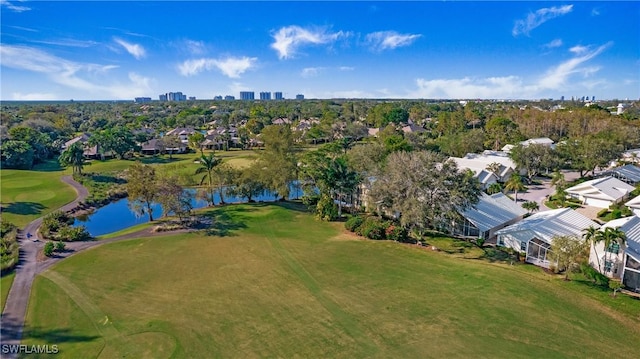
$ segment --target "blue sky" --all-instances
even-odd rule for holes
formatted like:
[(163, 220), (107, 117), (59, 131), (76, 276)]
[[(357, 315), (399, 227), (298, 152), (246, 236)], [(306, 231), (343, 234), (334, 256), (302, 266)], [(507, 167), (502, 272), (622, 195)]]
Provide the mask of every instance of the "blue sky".
[(1, 100), (83, 100), (128, 99), (139, 96), (157, 98), (160, 93), (180, 91), (200, 99), (210, 99), (217, 95), (239, 95), (239, 91), (280, 91), (289, 99), (300, 93), (307, 98), (473, 98), (528, 99), (593, 96), (599, 99), (640, 99), (640, 3), (636, 2), (325, 2), (263, 2), (73, 1), (69, 2), (0, 0), (1, 12)]

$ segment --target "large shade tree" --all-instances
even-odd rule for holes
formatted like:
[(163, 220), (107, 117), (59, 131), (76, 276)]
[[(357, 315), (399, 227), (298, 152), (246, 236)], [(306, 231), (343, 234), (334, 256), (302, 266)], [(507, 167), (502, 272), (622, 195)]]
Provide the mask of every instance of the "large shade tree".
[(370, 196), (374, 203), (379, 205), (380, 210), (394, 214), (399, 214), (400, 224), (406, 228), (415, 229), (421, 232), (425, 229), (444, 229), (449, 227), (451, 221), (459, 218), (459, 211), (463, 210), (476, 203), (481, 193), (480, 185), (470, 171), (460, 171), (455, 163), (434, 152), (425, 151), (415, 152), (396, 152), (389, 155), (384, 170), (375, 180)]
[(153, 221), (153, 212), (152, 205), (161, 195), (156, 175), (155, 169), (151, 166), (137, 162), (130, 166), (127, 172), (127, 183), (126, 188), (129, 199), (129, 205), (133, 212), (139, 215), (147, 214), (150, 222)]

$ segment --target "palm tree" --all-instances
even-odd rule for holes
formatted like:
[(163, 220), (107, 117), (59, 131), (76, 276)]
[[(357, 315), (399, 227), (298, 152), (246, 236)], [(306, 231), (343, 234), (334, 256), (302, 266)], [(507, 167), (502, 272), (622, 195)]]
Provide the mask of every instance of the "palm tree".
[(604, 243), (605, 253), (605, 265), (611, 258), (611, 253), (613, 253), (609, 250), (615, 243), (621, 248), (626, 242), (626, 233), (618, 228), (607, 227), (604, 231), (599, 231), (596, 236), (598, 237), (598, 241), (602, 241)]
[(81, 175), (84, 164), (84, 149), (80, 143), (76, 142), (63, 151), (59, 157), (59, 162), (63, 165), (68, 166), (72, 166), (74, 175), (76, 173)]
[(208, 180), (208, 186), (210, 193), (210, 204), (213, 205), (214, 203), (214, 193), (213, 189), (214, 171), (217, 166), (223, 161), (219, 158), (215, 158), (213, 153), (211, 153), (207, 156), (203, 155), (199, 158), (200, 166), (196, 171), (195, 174), (204, 174), (200, 182), (201, 186), (205, 180)]
[(594, 226), (591, 226), (583, 230), (583, 234), (582, 236), (585, 241), (585, 243), (589, 245), (589, 247), (593, 246), (594, 252), (595, 254), (599, 272), (602, 273), (600, 258), (597, 252), (596, 246), (601, 240), (597, 233), (601, 232)]
[(526, 187), (522, 181), (522, 177), (519, 175), (514, 173), (510, 176), (509, 180), (505, 183), (504, 189), (507, 191), (513, 191), (515, 194), (514, 200), (517, 202), (517, 195), (519, 191), (525, 191)]
[(493, 183), (492, 183), (486, 190), (489, 195), (494, 194), (502, 192), (502, 188), (503, 189), (501, 184), (497, 182)]
[(531, 214), (532, 213), (539, 210), (539, 206), (537, 202), (533, 201), (528, 201), (524, 203), (523, 202), (522, 207), (525, 209)]
[(337, 195), (338, 203), (338, 218), (342, 217), (342, 200), (346, 194), (354, 191), (359, 182), (359, 177), (357, 173), (349, 168), (344, 158), (338, 158), (332, 160), (324, 174), (323, 180), (330, 190)]

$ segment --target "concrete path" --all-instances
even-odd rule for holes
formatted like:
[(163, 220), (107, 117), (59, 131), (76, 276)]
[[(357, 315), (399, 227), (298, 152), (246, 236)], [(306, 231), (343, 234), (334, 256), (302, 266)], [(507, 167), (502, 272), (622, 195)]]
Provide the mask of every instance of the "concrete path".
[[(3, 345), (19, 344), (22, 336), (26, 312), (30, 295), (32, 283), (37, 272), (37, 254), (44, 244), (40, 241), (33, 241), (38, 235), (37, 230), (42, 223), (42, 216), (27, 225), (22, 231), (18, 239), (20, 246), (19, 262), (15, 270), (16, 274), (11, 288), (9, 292), (3, 313), (0, 322), (1, 326), (0, 331), (0, 343)], [(73, 180), (72, 176), (63, 176), (61, 180), (72, 187), (77, 193), (77, 198), (59, 209), (63, 211), (67, 211), (76, 207), (79, 203), (87, 198), (89, 192), (81, 184)], [(9, 354), (3, 358), (14, 358), (14, 354)]]

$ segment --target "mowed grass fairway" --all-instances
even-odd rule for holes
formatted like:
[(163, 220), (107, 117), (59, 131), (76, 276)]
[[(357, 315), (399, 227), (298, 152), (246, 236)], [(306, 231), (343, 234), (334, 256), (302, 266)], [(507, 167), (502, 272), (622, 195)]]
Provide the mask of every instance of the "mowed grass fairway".
[(536, 271), (522, 270), (511, 266), (466, 259), (397, 243), (360, 240), (344, 232), (341, 225), (320, 222), (291, 204), (256, 204), (231, 206), (209, 210), (215, 221), (209, 233), (192, 233), (123, 241), (104, 245), (66, 259), (36, 278), (28, 311), (24, 344), (58, 344), (61, 351), (56, 357), (79, 358), (143, 357), (156, 358), (270, 357), (329, 358), (423, 358), (427, 357), (492, 358), (616, 357), (635, 358), (640, 350), (640, 302), (629, 298), (607, 299), (624, 304), (625, 313), (597, 300), (581, 294), (561, 280)]
[(76, 197), (76, 193), (71, 187), (59, 180), (65, 173), (61, 170), (54, 169), (52, 164), (45, 164), (41, 170), (22, 170), (2, 169), (0, 173), (2, 212), (2, 219), (13, 223), (19, 227), (23, 227), (33, 220), (49, 213), (70, 202)]

